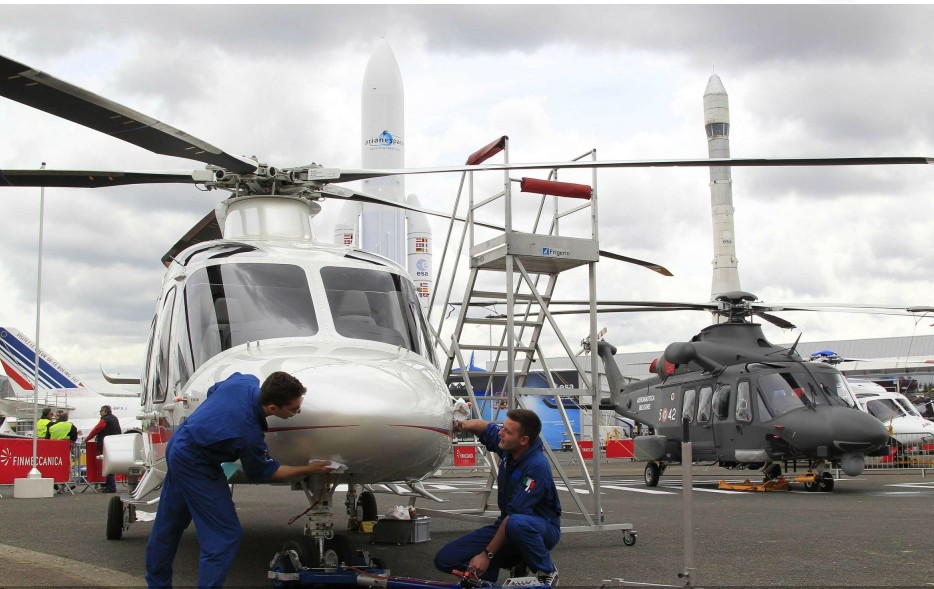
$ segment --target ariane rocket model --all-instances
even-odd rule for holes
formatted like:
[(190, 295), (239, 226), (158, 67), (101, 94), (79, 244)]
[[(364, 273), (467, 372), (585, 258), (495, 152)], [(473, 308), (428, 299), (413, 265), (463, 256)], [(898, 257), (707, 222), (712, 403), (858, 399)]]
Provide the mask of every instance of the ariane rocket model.
[[(729, 166), (710, 166), (710, 182), (714, 251), (711, 299), (722, 293), (740, 290), (735, 244), (734, 231), (731, 170)], [(730, 127), (728, 97), (725, 89), (718, 75), (711, 74), (703, 97), (705, 126), (708, 142), (708, 157), (713, 158), (730, 158), (729, 131)]]
[[(346, 202), (335, 226), (335, 243), (347, 245), (355, 244), (365, 250), (384, 256), (407, 268), (416, 285), (420, 302), (427, 309), (433, 281), (431, 258), (432, 247), (430, 226), (424, 213), (378, 205)], [(386, 41), (380, 38), (366, 67), (362, 88), (362, 167), (366, 169), (400, 169), (404, 167), (404, 94), (401, 73), (394, 54)], [(404, 177), (400, 175), (363, 180), (362, 191), (380, 196), (385, 199), (420, 206), (416, 195), (404, 196)]]

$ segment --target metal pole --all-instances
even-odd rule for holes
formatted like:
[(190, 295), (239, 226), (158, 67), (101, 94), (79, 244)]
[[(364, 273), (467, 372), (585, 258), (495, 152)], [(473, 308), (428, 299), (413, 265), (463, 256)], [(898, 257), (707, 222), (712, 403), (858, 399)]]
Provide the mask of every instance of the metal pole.
[(692, 469), (693, 456), (692, 451), (692, 444), (690, 440), (690, 422), (685, 418), (682, 422), (683, 433), (682, 452), (682, 480), (684, 555), (684, 571), (678, 575), (684, 580), (685, 587), (693, 587), (692, 573), (695, 569), (694, 556), (693, 525), (693, 511), (692, 502), (693, 498)]
[[(40, 349), (41, 290), (42, 280), (43, 230), (44, 212), (44, 185), (40, 190), (38, 255), (37, 288), (36, 333), (35, 335), (36, 351), (34, 370), (34, 403), (32, 468), (27, 476), (28, 479), (41, 479), (42, 475), (37, 467), (38, 461), (38, 433), (37, 428), (38, 412), (39, 379)], [(46, 163), (42, 162), (41, 169), (45, 169)]]

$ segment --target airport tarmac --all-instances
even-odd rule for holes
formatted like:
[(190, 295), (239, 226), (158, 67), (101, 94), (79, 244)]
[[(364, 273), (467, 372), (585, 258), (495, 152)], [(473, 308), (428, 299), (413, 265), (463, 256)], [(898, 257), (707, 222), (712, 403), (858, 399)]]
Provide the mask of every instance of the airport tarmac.
[[(934, 562), (931, 555), (934, 475), (914, 470), (886, 474), (871, 472), (854, 479), (841, 478), (832, 493), (806, 492), (799, 486), (790, 492), (753, 493), (719, 491), (715, 482), (722, 478), (736, 481), (759, 473), (694, 467), (695, 586), (868, 586), (915, 587), (934, 586)], [(0, 587), (47, 586), (143, 586), (144, 552), (151, 523), (134, 523), (119, 542), (105, 540), (105, 521), (109, 496), (88, 492), (45, 499), (13, 499), (10, 486), (0, 489)], [(670, 468), (657, 488), (647, 489), (641, 480), (643, 464), (621, 461), (600, 465), (605, 487), (601, 496), (606, 523), (632, 523), (639, 534), (633, 547), (623, 546), (621, 531), (566, 533), (553, 553), (563, 587), (594, 587), (620, 585), (618, 580), (684, 586), (677, 574), (683, 570), (682, 500), (679, 468)], [(287, 521), (308, 507), (303, 495), (283, 487), (237, 486), (233, 492), (245, 534), (227, 586), (272, 586), (265, 575), (270, 560), (286, 541), (301, 535), (303, 518), (288, 526)], [(394, 575), (445, 581), (454, 580), (432, 568), (433, 555), (444, 543), (475, 527), (472, 523), (432, 517), (429, 542), (405, 545), (368, 545), (370, 535), (351, 534), (358, 545), (388, 563)], [(176, 586), (196, 585), (198, 549), (193, 527), (184, 536), (176, 561)], [(452, 506), (473, 505), (458, 489), (470, 481), (460, 478), (428, 480), (426, 488), (450, 498)], [(577, 524), (569, 491), (562, 491), (565, 525)], [(377, 495), (381, 514), (402, 501), (389, 495)], [(590, 507), (593, 500), (570, 468), (579, 497)], [(343, 493), (334, 495), (338, 524), (344, 526)]]

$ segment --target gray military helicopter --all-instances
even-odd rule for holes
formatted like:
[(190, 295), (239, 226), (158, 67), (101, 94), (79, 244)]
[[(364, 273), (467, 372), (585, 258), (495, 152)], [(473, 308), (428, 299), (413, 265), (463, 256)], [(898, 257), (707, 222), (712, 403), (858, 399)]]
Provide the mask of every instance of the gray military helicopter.
[(635, 458), (648, 462), (644, 473), (646, 486), (655, 487), (667, 465), (680, 462), (685, 430), (693, 446), (694, 461), (716, 463), (726, 468), (762, 469), (766, 482), (782, 476), (782, 464), (804, 462), (808, 473), (798, 478), (809, 491), (831, 491), (835, 483), (829, 466), (838, 466), (848, 476), (858, 476), (864, 469), (865, 457), (886, 452), (887, 432), (880, 421), (859, 410), (843, 375), (831, 365), (806, 361), (794, 349), (777, 346), (767, 341), (759, 324), (747, 320), (754, 314), (787, 328), (793, 325), (766, 312), (773, 309), (753, 304), (757, 297), (749, 293), (736, 291), (717, 296), (716, 303), (695, 305), (675, 303), (631, 303), (642, 310), (704, 309), (724, 316), (725, 322), (708, 326), (688, 342), (671, 343), (649, 369), (656, 376), (626, 385), (614, 359), (616, 348), (603, 340), (597, 343), (597, 352), (603, 361), (610, 390), (609, 405), (603, 405), (651, 430), (649, 434), (634, 437)]

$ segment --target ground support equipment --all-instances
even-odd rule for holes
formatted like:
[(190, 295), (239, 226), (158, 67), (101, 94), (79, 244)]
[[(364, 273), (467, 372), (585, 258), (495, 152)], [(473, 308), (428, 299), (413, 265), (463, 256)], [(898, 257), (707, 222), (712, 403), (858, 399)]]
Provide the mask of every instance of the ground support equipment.
[(523, 577), (507, 579), (501, 586), (462, 573), (460, 581), (449, 582), (390, 576), (390, 571), (376, 559), (370, 560), (366, 551), (358, 550), (356, 554), (356, 566), (347, 566), (343, 563), (333, 567), (323, 567), (309, 568), (301, 565), (298, 555), (292, 550), (285, 550), (275, 555), (269, 565), (268, 577), (275, 587), (306, 586), (318, 586), (325, 587), (340, 586), (381, 587), (405, 589), (423, 589), (430, 587), (455, 589), (466, 588), (486, 588), (493, 589), (517, 587), (535, 587), (541, 589), (550, 589), (550, 585), (543, 585), (534, 577)]

